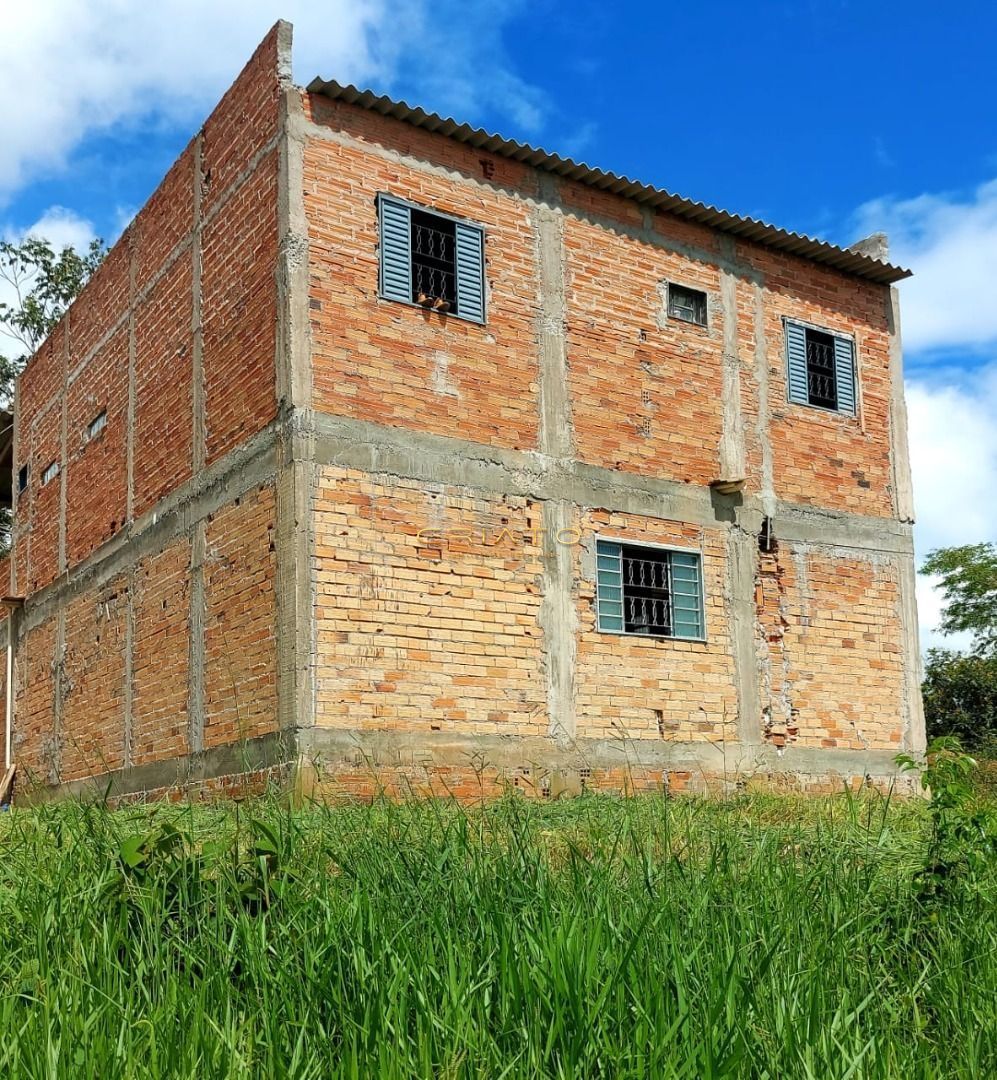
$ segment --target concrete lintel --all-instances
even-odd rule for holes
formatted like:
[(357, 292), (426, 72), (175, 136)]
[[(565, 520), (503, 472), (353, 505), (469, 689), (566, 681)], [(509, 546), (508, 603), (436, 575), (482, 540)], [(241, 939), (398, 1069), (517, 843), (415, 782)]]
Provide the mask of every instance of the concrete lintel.
[(649, 768), (707, 773), (741, 780), (760, 774), (889, 778), (896, 775), (895, 751), (791, 746), (781, 754), (771, 746), (624, 738), (604, 739), (578, 738), (565, 744), (545, 736), (455, 734), (440, 732), (359, 731), (318, 727), (299, 734), (299, 752), (302, 758), (334, 772), (337, 766), (349, 766), (352, 770), (420, 766), (553, 769), (594, 769)]
[[(758, 533), (764, 508), (756, 495), (722, 497), (705, 487), (588, 465), (531, 451), (517, 451), (416, 431), (317, 413), (297, 421), (298, 431), (313, 425), (315, 463), (496, 493), (568, 502), (715, 528), (736, 521), (747, 531)], [(894, 520), (822, 510), (790, 503), (773, 503), (776, 536), (796, 543), (898, 553), (911, 551), (911, 526)]]
[(25, 606), (22, 627), (25, 632), (45, 621), (69, 600), (90, 588), (99, 587), (146, 557), (159, 553), (176, 537), (188, 534), (196, 523), (250, 490), (274, 479), (277, 470), (276, 425), (271, 425), (212, 465), (123, 530), (83, 561), (29, 598)]
[(170, 789), (191, 787), (203, 782), (226, 777), (236, 778), (243, 775), (291, 765), (295, 760), (295, 740), (292, 732), (277, 732), (241, 742), (207, 749), (200, 753), (127, 767), (94, 777), (62, 783), (46, 783), (44, 779), (19, 772), (17, 799), (19, 805), (31, 805), (68, 797), (97, 800), (138, 795), (146, 792), (158, 794)]

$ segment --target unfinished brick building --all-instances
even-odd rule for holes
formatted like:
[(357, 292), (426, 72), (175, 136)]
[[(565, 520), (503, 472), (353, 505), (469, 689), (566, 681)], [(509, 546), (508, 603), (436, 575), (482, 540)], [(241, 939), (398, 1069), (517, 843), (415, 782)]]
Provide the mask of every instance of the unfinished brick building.
[(843, 250), (618, 178), (355, 89), (316, 80), (304, 91), (290, 80), (290, 27), (277, 25), (19, 380), (15, 409), (12, 555), (9, 570), (12, 753), (20, 798), (74, 791), (93, 781), (119, 795), (272, 776), (364, 795), (380, 785), (473, 794), (512, 784), (544, 793), (584, 787), (790, 778), (811, 788), (893, 774), (895, 753), (923, 745), (906, 427), (894, 268), (869, 245)]

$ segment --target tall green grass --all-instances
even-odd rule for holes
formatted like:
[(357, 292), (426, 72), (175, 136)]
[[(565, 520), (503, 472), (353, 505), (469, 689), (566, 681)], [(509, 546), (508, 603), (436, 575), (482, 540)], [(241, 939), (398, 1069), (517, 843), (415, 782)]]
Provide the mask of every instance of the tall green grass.
[(71, 804), (10, 813), (0, 821), (0, 1071), (9, 1077), (688, 1077), (839, 1078), (997, 1076), (997, 873), (930, 911), (915, 902), (912, 880), (926, 841), (925, 807), (875, 799), (810, 801), (756, 797), (726, 802), (588, 797), (552, 805), (510, 800), (473, 810), (442, 803), (288, 810), (275, 800), (224, 806), (106, 809)]

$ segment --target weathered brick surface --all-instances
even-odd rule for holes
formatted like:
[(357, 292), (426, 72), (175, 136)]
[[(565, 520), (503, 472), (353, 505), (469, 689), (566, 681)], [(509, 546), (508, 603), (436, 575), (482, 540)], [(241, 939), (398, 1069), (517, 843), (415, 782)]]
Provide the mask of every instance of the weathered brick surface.
[(208, 461), (213, 461), (264, 427), (276, 414), (274, 357), (276, 313), (274, 270), (276, 255), (276, 152), (270, 153), (205, 228), (203, 263), (203, 307), (207, 445)]
[(62, 715), (59, 728), (60, 780), (66, 782), (119, 769), (124, 761), (125, 615), (128, 599), (128, 584), (122, 575), (101, 588), (85, 594), (67, 604), (65, 620), (65, 657), (63, 663)]
[(204, 746), (209, 747), (245, 740), (276, 730), (276, 661), (275, 610), (274, 491), (268, 486), (246, 496), (214, 515), (207, 525), (207, 551), (204, 570), (206, 605), (205, 648), (205, 713)]
[(278, 29), (276, 25), (268, 34), (205, 123), (202, 156), (202, 169), (204, 177), (203, 212), (210, 213), (255, 161), (256, 157), (277, 135), (279, 83), (276, 76), (278, 61)]
[[(128, 327), (121, 327), (109, 338), (69, 388), (67, 440), (67, 501), (74, 511), (67, 515), (67, 559), (70, 566), (80, 562), (125, 525), (127, 514), (127, 471), (122, 466), (128, 416)], [(88, 434), (89, 426), (102, 412), (106, 413), (106, 426), (92, 440)]]
[[(781, 502), (887, 519), (895, 515), (889, 428), (891, 399), (887, 289), (385, 117), (301, 91), (308, 128), (302, 156), (309, 249), (307, 296), (278, 294), (279, 33), (274, 29), (22, 377), (18, 408), (19, 463), (30, 462), (29, 490), (17, 501), (14, 560), (18, 590), (61, 611), (27, 633), (18, 650), (17, 756), (48, 783), (238, 743), (276, 731), (279, 643), (281, 702), (303, 699), (296, 675), (314, 660), (316, 721), (334, 743), (336, 731), (451, 739), (446, 761), (400, 752), (392, 762), (329, 761), (325, 779), (339, 795), (448, 791), (468, 799), (512, 787), (540, 798), (585, 788), (697, 790), (735, 780), (669, 763), (665, 743), (694, 744), (701, 759), (744, 734), (763, 747), (891, 752), (905, 742), (901, 556), (780, 541)], [(290, 548), (278, 553), (275, 488), (287, 457), (259, 439), (244, 483), (224, 475), (236, 452), (278, 418), (277, 367), (289, 342), (310, 347), (313, 402), (319, 413), (484, 444), (460, 487), (329, 465), (315, 466), (311, 505), (280, 531)], [(377, 196), (382, 191), (485, 226), (486, 326), (379, 299)], [(595, 616), (594, 535), (698, 549), (703, 554), (707, 638), (701, 642), (599, 633)], [(784, 317), (855, 337), (861, 406), (855, 418), (786, 403)], [(654, 764), (551, 766), (525, 759), (453, 764), (453, 747), (514, 735), (563, 752), (564, 721), (587, 746), (634, 745)], [(559, 498), (580, 538), (566, 560), (543, 558), (544, 498)], [(310, 571), (316, 596), (311, 626), (276, 621), (295, 609), (276, 598), (278, 561), (283, 589)], [(705, 328), (668, 317), (668, 282), (704, 289), (710, 304)], [(738, 440), (743, 439), (745, 492), (711, 499), (706, 487), (737, 463)], [(775, 515), (775, 548), (744, 554), (761, 512)], [(415, 449), (371, 457), (423, 476)], [(60, 575), (87, 558), (94, 566), (59, 602)], [(648, 477), (690, 486), (679, 493), (632, 495)], [(809, 791), (847, 781), (816, 768), (798, 780)], [(40, 484), (51, 460), (65, 470), (66, 516), (60, 523), (61, 478)], [(573, 606), (574, 641), (553, 624), (562, 603)], [(519, 495), (484, 491), (506, 468)], [(298, 565), (305, 529), (315, 529), (312, 566)], [(280, 320), (308, 301), (309, 328)], [(86, 441), (86, 425), (106, 409), (107, 429)], [(338, 461), (334, 445), (317, 438), (317, 461)], [(573, 463), (537, 455), (558, 440)], [(552, 388), (564, 342), (565, 386)], [(440, 475), (454, 481), (456, 460), (439, 460)], [(285, 235), (291, 268), (303, 246)], [(600, 506), (638, 506), (644, 515), (615, 513)], [(693, 524), (672, 518), (694, 503)], [(298, 652), (312, 631), (316, 655)]]
[(578, 528), (589, 552), (593, 549), (595, 535), (699, 550), (703, 558), (707, 641), (698, 642), (601, 633), (596, 628), (594, 557), (589, 556), (585, 573), (579, 566), (579, 635), (577, 681), (578, 733), (580, 737), (679, 740), (731, 740), (737, 737), (738, 705), (731, 650), (730, 619), (724, 584), (727, 572), (724, 534), (719, 529), (703, 530), (679, 523), (592, 510), (580, 516)]
[(190, 562), (190, 542), (184, 537), (156, 555), (142, 561), (135, 574), (134, 609), (132, 728), (131, 762), (136, 765), (180, 756), (188, 752), (188, 717), (190, 633), (189, 626), (190, 602), (189, 572)]
[[(867, 515), (889, 517), (893, 511), (889, 448), (889, 402), (891, 390), (888, 335), (885, 320), (885, 288), (775, 253), (747, 247), (745, 254), (764, 274), (764, 337), (767, 361), (770, 411), (769, 438), (772, 450), (776, 494), (785, 500)], [(858, 416), (852, 417), (787, 402), (784, 317), (805, 321), (855, 338), (859, 397)]]
[[(310, 285), (316, 407), (330, 413), (520, 449), (534, 448), (538, 439), (536, 329), (539, 287), (535, 240), (526, 204), (513, 202), (496, 188), (466, 185), (389, 162), (336, 143), (311, 138), (305, 151), (305, 197), (311, 246)], [(388, 192), (486, 226), (487, 327), (378, 298), (378, 233), (375, 201), (378, 192)], [(376, 118), (332, 111), (321, 115), (332, 132), (338, 120), (363, 129)], [(483, 170), (477, 157), (465, 153), (455, 155), (480, 178)], [(444, 141), (437, 149), (450, 163), (456, 150)]]
[(764, 737), (776, 746), (794, 745), (834, 748), (900, 750), (903, 737), (898, 708), (903, 694), (898, 571), (892, 559), (876, 556), (865, 558), (782, 547), (776, 553), (761, 557), (756, 588), (757, 622), (756, 641), (761, 682)]
[[(647, 250), (647, 245), (592, 224), (569, 218), (564, 232), (568, 283), (566, 292), (570, 390), (578, 459), (595, 465), (707, 485), (719, 472), (718, 448), (721, 436), (721, 393), (722, 317), (718, 308), (718, 273), (716, 267), (696, 263), (671, 253)], [(706, 291), (713, 301), (709, 325), (704, 327), (666, 317), (664, 284), (670, 280)]]
[(21, 639), (17, 657), (15, 710), (16, 722), (13, 734), (13, 751), (20, 775), (19, 784), (30, 782), (46, 783), (56, 781), (58, 776), (54, 718), (56, 643), (56, 618), (51, 618), (30, 631)]
[(191, 268), (189, 257), (181, 257), (170, 266), (136, 310), (136, 393), (134, 435), (134, 477), (133, 513), (136, 518), (153, 506), (165, 495), (190, 479), (192, 472), (192, 395)]
[(317, 724), (330, 727), (418, 731), (468, 731), (497, 734), (544, 734), (548, 727), (538, 617), (541, 594), (538, 507), (523, 499), (466, 495), (454, 490), (427, 490), (415, 481), (381, 485), (360, 472), (324, 469), (316, 502), (317, 656)]

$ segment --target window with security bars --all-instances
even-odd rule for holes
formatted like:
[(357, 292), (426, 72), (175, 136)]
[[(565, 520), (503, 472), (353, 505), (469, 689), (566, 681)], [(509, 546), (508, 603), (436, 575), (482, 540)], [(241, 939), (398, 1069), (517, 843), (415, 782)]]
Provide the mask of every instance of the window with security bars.
[(698, 553), (657, 548), (599, 539), (597, 543), (597, 600), (598, 628), (602, 631), (650, 636), (701, 639), (705, 638), (701, 557)]
[(483, 323), (485, 318), (484, 301), (484, 235), (481, 227), (382, 195), (379, 199), (380, 243), (380, 294), (384, 298), (417, 305), (437, 313)]
[(850, 338), (787, 320), (785, 325), (786, 333), (788, 373), (788, 395), (791, 402), (853, 415), (856, 410), (856, 387), (854, 345)]

